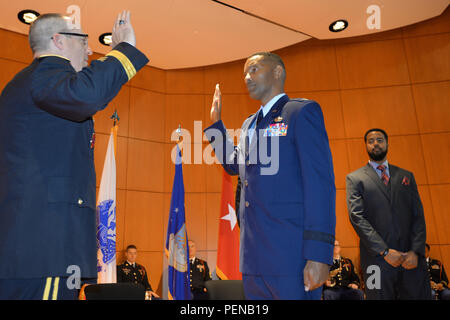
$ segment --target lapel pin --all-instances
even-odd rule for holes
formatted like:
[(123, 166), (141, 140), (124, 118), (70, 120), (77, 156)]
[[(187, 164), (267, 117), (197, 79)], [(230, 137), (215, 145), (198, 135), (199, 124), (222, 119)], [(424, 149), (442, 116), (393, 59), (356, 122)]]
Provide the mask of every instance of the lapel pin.
[(284, 119), (282, 117), (278, 117), (273, 120), (276, 122), (280, 122)]

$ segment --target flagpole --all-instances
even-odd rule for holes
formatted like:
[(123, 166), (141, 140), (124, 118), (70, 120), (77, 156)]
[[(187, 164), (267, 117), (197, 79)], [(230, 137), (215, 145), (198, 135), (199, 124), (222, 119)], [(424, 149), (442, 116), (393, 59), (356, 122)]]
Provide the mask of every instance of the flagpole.
[(117, 112), (117, 109), (115, 109), (115, 110), (111, 117), (110, 118), (114, 120), (113, 125), (116, 126), (116, 121), (118, 122), (120, 119)]
[(182, 139), (181, 141), (182, 136), (182, 132), (181, 125), (180, 123), (176, 131), (178, 135), (178, 139), (177, 143), (181, 151), (181, 147)]
[(165, 250), (167, 257), (167, 296), (169, 300), (191, 300), (191, 294), (189, 278), (190, 272), (189, 258), (188, 237), (186, 228), (184, 182), (183, 181), (181, 147), (180, 149), (182, 131), (180, 123), (176, 131), (178, 135), (178, 140), (175, 146), (176, 156), (174, 160), (175, 166), (174, 182), (173, 183), (170, 209), (166, 240)]
[(111, 118), (113, 121), (113, 125), (108, 143), (98, 195), (96, 210), (97, 226), (97, 241), (98, 245), (97, 252), (97, 264), (98, 272), (97, 283), (117, 283), (116, 272), (116, 255), (117, 251), (116, 242), (116, 172), (117, 136), (119, 116), (116, 109)]
[(114, 153), (116, 160), (117, 158), (117, 142), (118, 124), (116, 124), (120, 121), (120, 117), (118, 115), (117, 110), (116, 108), (110, 119), (113, 119), (113, 127), (111, 130), (112, 135), (113, 133), (114, 147)]

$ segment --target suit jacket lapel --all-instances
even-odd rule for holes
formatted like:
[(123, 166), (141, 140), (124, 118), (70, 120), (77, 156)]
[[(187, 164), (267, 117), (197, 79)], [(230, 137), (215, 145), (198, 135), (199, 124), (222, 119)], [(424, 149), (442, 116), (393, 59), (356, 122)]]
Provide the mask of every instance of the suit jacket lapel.
[[(258, 113), (255, 113), (255, 114), (251, 116), (246, 127), (245, 138), (245, 140), (246, 144), (245, 149), (247, 155), (254, 147), (255, 149), (256, 141), (256, 136), (253, 136), (251, 143), (250, 142), (250, 138), (249, 133), (250, 135), (249, 129), (252, 124), (256, 121), (256, 118)], [(255, 135), (257, 135), (257, 131), (255, 129), (254, 134)]]
[(372, 165), (368, 164), (364, 168), (365, 173), (372, 179), (385, 196), (390, 202), (391, 196), (388, 192), (388, 190), (378, 175), (375, 171), (371, 166)]
[[(254, 135), (250, 144), (249, 152), (253, 152), (251, 151), (256, 147), (258, 139), (259, 139), (259, 130), (265, 128), (271, 123), (275, 120), (274, 119), (280, 115), (284, 106), (290, 99), (287, 95), (284, 95), (273, 105), (271, 109), (261, 121), (255, 129)], [(252, 120), (249, 122), (249, 126), (255, 121), (258, 113), (254, 113)]]
[(392, 165), (389, 165), (389, 170), (390, 178), (389, 183), (390, 181), (390, 199), (393, 199), (396, 186), (397, 186), (400, 178), (401, 178), (398, 173), (398, 168)]
[(266, 128), (269, 124), (273, 122), (275, 118), (279, 116), (281, 113), (285, 104), (290, 100), (288, 96), (284, 95), (273, 105), (271, 109), (268, 113), (262, 120), (259, 124), (257, 128), (258, 129)]

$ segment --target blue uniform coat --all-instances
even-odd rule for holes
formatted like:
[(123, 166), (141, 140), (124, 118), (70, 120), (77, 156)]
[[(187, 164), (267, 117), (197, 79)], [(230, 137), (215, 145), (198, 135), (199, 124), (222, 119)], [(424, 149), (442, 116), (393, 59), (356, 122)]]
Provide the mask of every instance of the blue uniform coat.
[[(242, 185), (239, 213), (241, 233), (240, 238), (240, 271), (247, 275), (303, 276), (303, 270), (307, 259), (332, 265), (335, 228), (335, 189), (332, 159), (322, 113), (319, 105), (314, 101), (303, 99), (290, 99), (285, 95), (278, 100), (256, 128), (261, 134), (256, 133), (250, 144), (247, 136), (249, 127), (256, 119), (256, 113), (244, 121), (238, 147), (233, 142), (227, 134), (223, 122), (218, 121), (204, 131), (211, 143), (220, 162), (228, 173), (232, 175), (239, 174)], [(264, 136), (265, 129), (274, 128), (278, 123), (278, 128), (287, 128), (286, 136), (282, 131), (275, 130), (275, 134), (282, 134), (277, 137)]]
[(80, 72), (75, 71), (68, 60), (57, 56), (48, 56), (36, 59), (27, 67), (16, 75), (5, 87), (0, 98), (0, 258), (0, 278), (17, 279), (53, 276), (69, 276), (66, 272), (68, 266), (75, 265), (80, 268), (82, 277), (96, 277), (96, 182), (93, 157), (93, 138), (94, 130), (92, 117), (96, 112), (105, 108), (129, 79), (130, 72), (124, 68), (139, 70), (149, 61), (140, 51), (126, 43), (121, 43), (112, 50), (123, 60), (110, 56), (94, 61)]

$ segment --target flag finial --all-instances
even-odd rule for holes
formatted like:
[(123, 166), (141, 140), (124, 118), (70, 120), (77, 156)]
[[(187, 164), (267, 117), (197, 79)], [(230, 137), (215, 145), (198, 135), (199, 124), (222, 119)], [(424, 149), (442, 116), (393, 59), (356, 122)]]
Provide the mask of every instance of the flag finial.
[(178, 143), (181, 139), (182, 135), (181, 125), (180, 123), (176, 131), (176, 132), (178, 135)]
[(114, 120), (114, 125), (116, 125), (116, 121), (119, 121), (120, 119), (118, 115), (117, 111), (116, 109), (110, 118)]

